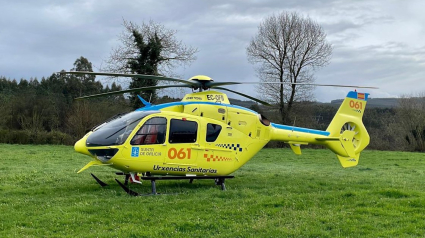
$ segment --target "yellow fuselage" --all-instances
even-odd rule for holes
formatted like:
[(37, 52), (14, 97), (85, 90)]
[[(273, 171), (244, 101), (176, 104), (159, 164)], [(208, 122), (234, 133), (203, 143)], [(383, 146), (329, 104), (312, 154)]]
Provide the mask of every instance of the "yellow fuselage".
[[(346, 120), (342, 117), (353, 112), (350, 106), (359, 100), (355, 98), (348, 98), (342, 105), (341, 113), (336, 116), (337, 120), (331, 125), (329, 131), (323, 131), (273, 124), (254, 111), (230, 104), (226, 95), (215, 91), (205, 91), (186, 95), (181, 102), (149, 106), (137, 110), (121, 118), (123, 125), (120, 124), (120, 118), (103, 124), (87, 134), (75, 144), (75, 151), (91, 156), (95, 159), (78, 172), (80, 172), (93, 165), (107, 165), (124, 172), (179, 175), (227, 175), (238, 169), (248, 161), (271, 140), (282, 141), (288, 143), (296, 154), (301, 154), (300, 145), (309, 144), (323, 144), (339, 155), (343, 167), (355, 166), (358, 162), (359, 153), (368, 143), (369, 139), (366, 131), (360, 133), (365, 139), (363, 143), (356, 143), (357, 147), (353, 148), (352, 143), (355, 132), (349, 131), (340, 134), (340, 129)], [(352, 117), (351, 122), (362, 126), (361, 118)], [(139, 118), (128, 125), (123, 120), (129, 118)]]

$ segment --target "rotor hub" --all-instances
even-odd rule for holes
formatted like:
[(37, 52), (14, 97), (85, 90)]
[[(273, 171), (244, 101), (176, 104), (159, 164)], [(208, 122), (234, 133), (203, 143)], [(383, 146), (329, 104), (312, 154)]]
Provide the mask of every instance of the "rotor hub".
[(196, 83), (200, 86), (193, 86), (192, 88), (195, 90), (199, 89), (206, 90), (210, 89), (210, 86), (208, 84), (209, 82), (213, 82), (214, 80), (210, 77), (203, 75), (197, 75), (192, 77), (187, 81), (191, 81), (198, 82)]

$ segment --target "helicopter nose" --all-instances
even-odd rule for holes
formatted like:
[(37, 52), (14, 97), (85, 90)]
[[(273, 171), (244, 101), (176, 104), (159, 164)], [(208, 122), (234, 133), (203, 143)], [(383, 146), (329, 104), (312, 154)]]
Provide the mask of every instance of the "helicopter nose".
[(87, 136), (84, 137), (76, 142), (74, 146), (75, 151), (79, 153), (87, 155), (92, 156), (90, 152), (87, 149), (86, 144)]

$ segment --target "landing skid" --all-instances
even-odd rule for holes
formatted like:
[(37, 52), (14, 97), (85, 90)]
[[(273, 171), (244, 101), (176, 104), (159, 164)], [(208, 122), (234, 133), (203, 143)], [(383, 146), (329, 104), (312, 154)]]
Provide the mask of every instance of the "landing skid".
[(120, 182), (116, 179), (115, 179), (118, 184), (130, 195), (134, 196), (151, 195), (156, 195), (161, 194), (157, 192), (156, 185), (156, 180), (189, 180), (189, 183), (191, 183), (196, 179), (214, 179), (216, 185), (220, 185), (222, 190), (226, 190), (225, 183), (225, 179), (228, 178), (234, 178), (234, 176), (146, 176), (144, 177), (140, 177), (140, 179), (145, 180), (150, 180), (151, 182), (151, 186), (152, 192), (148, 194), (140, 194), (130, 189), (125, 185)]
[[(141, 177), (138, 179), (145, 180), (151, 180), (151, 193), (147, 194), (140, 194), (128, 188), (128, 183), (131, 175), (120, 172), (115, 174), (120, 175), (125, 175), (124, 183), (121, 183), (118, 179), (114, 179), (126, 193), (132, 196), (154, 195), (158, 195), (156, 187), (156, 180), (188, 180), (191, 185), (194, 179), (213, 179), (216, 185), (221, 186), (222, 191), (226, 190), (225, 183), (226, 178), (230, 179), (235, 177), (233, 176), (153, 176), (149, 173), (147, 173), (147, 176)], [(109, 185), (104, 182), (91, 173), (91, 175), (96, 181), (100, 186), (104, 187)], [(139, 183), (141, 182), (136, 181)]]

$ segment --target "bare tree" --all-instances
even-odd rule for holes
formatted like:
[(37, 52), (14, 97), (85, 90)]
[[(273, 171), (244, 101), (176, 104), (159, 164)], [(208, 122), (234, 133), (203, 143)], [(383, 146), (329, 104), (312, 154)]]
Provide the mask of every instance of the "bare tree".
[(158, 72), (160, 75), (173, 76), (173, 69), (179, 66), (186, 66), (196, 59), (195, 54), (198, 50), (184, 44), (176, 39), (176, 31), (174, 30), (166, 29), (163, 25), (150, 21), (147, 23), (143, 22), (141, 26), (138, 25), (130, 21), (123, 20), (124, 31), (119, 36), (119, 41), (123, 44), (113, 49), (109, 57), (106, 61), (106, 66), (101, 70), (106, 71), (120, 73), (129, 73), (130, 69), (128, 62), (132, 60), (136, 60), (140, 51), (139, 50), (133, 34), (135, 31), (141, 34), (146, 41), (152, 38), (158, 37), (162, 47), (161, 52), (161, 60), (158, 64)]
[(260, 80), (264, 82), (280, 82), (283, 84), (263, 84), (257, 89), (263, 99), (277, 105), (282, 123), (289, 123), (291, 110), (294, 102), (311, 99), (313, 86), (307, 85), (298, 85), (290, 83), (310, 83), (314, 81), (313, 74), (315, 70), (326, 65), (329, 61), (332, 53), (332, 47), (326, 40), (326, 34), (323, 29), (319, 24), (307, 17), (303, 17), (295, 13), (282, 12), (281, 14), (272, 16), (265, 19), (258, 28), (258, 33), (251, 41), (247, 49), (248, 60), (253, 64), (259, 65), (256, 69)]

